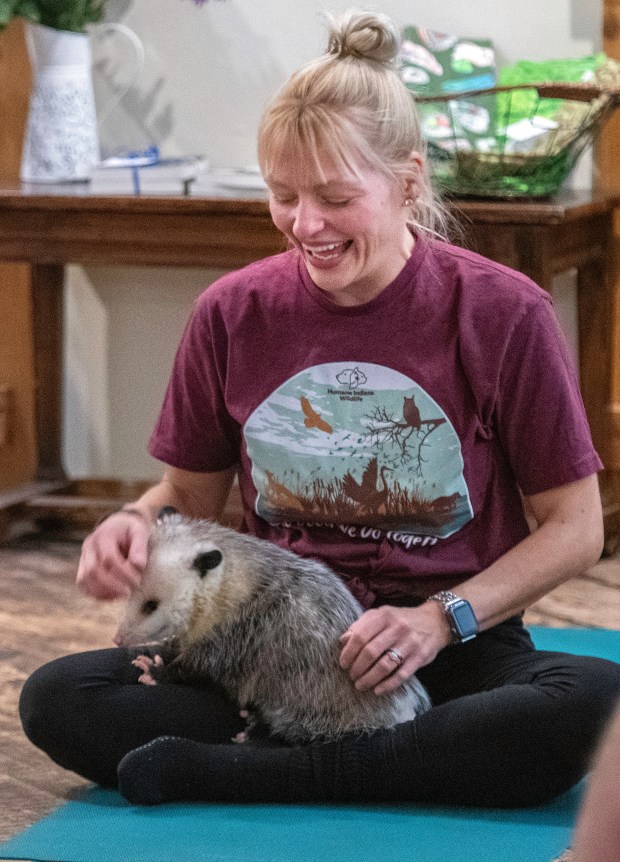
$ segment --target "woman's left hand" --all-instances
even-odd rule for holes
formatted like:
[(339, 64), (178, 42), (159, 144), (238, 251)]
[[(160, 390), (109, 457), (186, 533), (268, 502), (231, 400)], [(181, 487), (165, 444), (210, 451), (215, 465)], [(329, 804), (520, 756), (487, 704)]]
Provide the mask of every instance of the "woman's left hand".
[(358, 690), (372, 690), (378, 695), (394, 690), (419, 669), (433, 661), (439, 651), (451, 642), (451, 633), (441, 605), (437, 602), (427, 602), (417, 607), (396, 607), (387, 605), (366, 611), (339, 639), (343, 646), (340, 657), (340, 666), (347, 671)]

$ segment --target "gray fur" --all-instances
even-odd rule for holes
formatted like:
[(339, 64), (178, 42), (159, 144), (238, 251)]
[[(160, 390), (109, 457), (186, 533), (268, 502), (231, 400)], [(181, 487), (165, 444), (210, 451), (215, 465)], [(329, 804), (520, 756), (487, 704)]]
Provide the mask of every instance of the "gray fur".
[[(430, 707), (430, 699), (415, 676), (393, 692), (379, 696), (355, 690), (346, 672), (339, 667), (340, 635), (362, 614), (362, 608), (331, 569), (318, 562), (304, 559), (269, 542), (242, 534), (208, 521), (189, 520), (173, 514), (158, 521), (149, 540), (149, 561), (140, 587), (128, 600), (116, 640), (126, 646), (166, 641), (174, 660), (166, 668), (188, 677), (207, 677), (218, 682), (243, 709), (250, 708), (275, 732), (291, 743), (319, 738), (333, 739), (348, 731), (369, 731), (409, 720)], [(158, 601), (157, 609), (146, 615), (143, 610), (148, 601)], [(207, 633), (212, 613), (219, 619)], [(211, 552), (219, 549), (223, 558), (217, 565), (218, 555)]]

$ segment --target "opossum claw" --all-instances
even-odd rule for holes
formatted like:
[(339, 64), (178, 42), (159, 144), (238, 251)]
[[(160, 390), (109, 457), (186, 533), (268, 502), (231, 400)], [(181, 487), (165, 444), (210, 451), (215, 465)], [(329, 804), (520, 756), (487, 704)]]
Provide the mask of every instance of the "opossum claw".
[(138, 682), (149, 685), (157, 685), (157, 680), (152, 676), (151, 671), (155, 668), (163, 667), (163, 661), (160, 655), (158, 653), (153, 659), (146, 655), (140, 655), (133, 659), (131, 663), (144, 672), (138, 679)]

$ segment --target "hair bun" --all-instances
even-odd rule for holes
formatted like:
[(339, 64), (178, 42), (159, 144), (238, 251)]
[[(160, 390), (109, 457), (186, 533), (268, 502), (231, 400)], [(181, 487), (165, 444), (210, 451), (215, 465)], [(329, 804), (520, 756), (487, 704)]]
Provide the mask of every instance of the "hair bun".
[(400, 49), (400, 34), (396, 26), (387, 16), (354, 10), (350, 10), (341, 15), (330, 19), (330, 31), (328, 45), (328, 53), (343, 58), (351, 56), (388, 65), (394, 61)]

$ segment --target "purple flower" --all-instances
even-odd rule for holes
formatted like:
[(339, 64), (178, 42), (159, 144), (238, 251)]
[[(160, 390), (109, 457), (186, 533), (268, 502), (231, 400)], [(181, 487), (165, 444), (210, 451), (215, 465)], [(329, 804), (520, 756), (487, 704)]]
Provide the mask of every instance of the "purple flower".
[[(194, 5), (201, 7), (205, 5), (210, 0), (193, 0)], [(0, 4), (1, 2), (1, 0), (0, 0)]]

